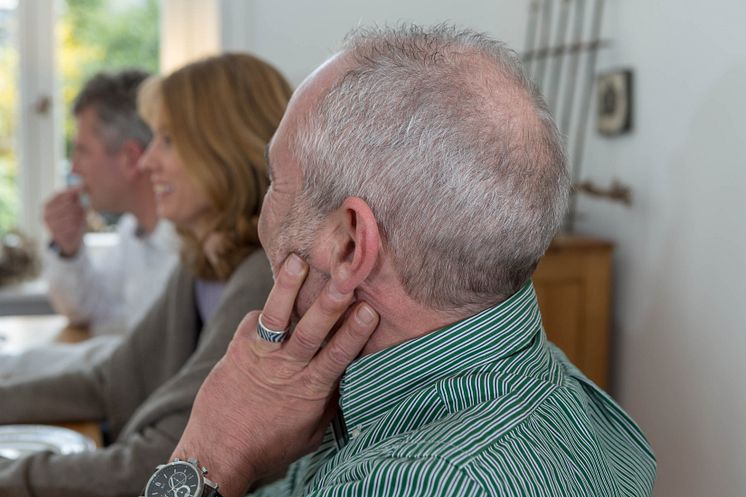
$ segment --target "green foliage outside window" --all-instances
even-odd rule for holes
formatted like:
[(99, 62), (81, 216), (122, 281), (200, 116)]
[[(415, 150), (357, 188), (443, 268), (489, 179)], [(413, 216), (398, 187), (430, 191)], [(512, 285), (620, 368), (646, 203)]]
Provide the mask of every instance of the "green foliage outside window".
[(18, 97), (17, 86), (15, 79), (18, 65), (17, 56), (17, 51), (12, 44), (15, 33), (15, 12), (8, 10), (4, 11), (0, 10), (0, 234), (6, 231), (15, 224), (18, 208), (17, 204), (18, 198), (16, 187), (16, 165), (14, 143), (16, 114), (15, 105)]
[(159, 55), (159, 0), (65, 0), (65, 6), (58, 27), (58, 34), (62, 44), (61, 62), (63, 99), (66, 111), (65, 126), (65, 142), (68, 153), (74, 132), (74, 119), (71, 112), (72, 102), (85, 81), (99, 71), (115, 71), (127, 68), (139, 68), (153, 73), (158, 71)]

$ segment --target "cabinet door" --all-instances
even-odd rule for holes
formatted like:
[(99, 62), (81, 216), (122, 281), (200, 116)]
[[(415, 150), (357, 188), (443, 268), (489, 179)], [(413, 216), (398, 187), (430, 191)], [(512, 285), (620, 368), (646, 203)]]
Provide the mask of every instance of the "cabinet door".
[(556, 241), (541, 261), (533, 277), (545, 328), (549, 340), (556, 344), (580, 370), (604, 390), (608, 388), (612, 248), (610, 244), (603, 242), (571, 238)]

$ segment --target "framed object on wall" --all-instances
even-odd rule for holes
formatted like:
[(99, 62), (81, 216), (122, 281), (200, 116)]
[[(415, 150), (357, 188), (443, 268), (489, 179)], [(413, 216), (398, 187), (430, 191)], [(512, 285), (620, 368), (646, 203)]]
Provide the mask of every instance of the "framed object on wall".
[(604, 73), (597, 77), (597, 107), (598, 111), (597, 120), (597, 128), (600, 133), (611, 136), (627, 133), (632, 129), (633, 91), (633, 72), (627, 68)]

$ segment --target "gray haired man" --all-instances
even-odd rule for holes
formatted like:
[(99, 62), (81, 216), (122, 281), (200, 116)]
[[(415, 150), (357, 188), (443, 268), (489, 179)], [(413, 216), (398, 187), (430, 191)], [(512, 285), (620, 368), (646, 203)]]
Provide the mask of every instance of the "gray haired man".
[[(53, 240), (45, 261), (50, 297), (57, 311), (67, 316), (74, 325), (89, 325), (94, 333), (122, 333), (138, 322), (161, 292), (170, 273), (178, 259), (176, 239), (171, 226), (157, 219), (155, 197), (148, 173), (138, 167), (139, 160), (151, 140), (151, 131), (137, 113), (137, 90), (148, 74), (138, 70), (127, 70), (115, 74), (101, 73), (89, 80), (76, 98), (74, 105), (76, 132), (72, 154), (72, 171), (81, 178), (82, 184), (57, 193), (45, 204), (44, 219)], [(95, 260), (83, 242), (86, 225), (86, 209), (80, 200), (81, 194), (87, 194), (93, 210), (122, 215), (118, 223), (119, 243)]]
[[(178, 262), (178, 240), (170, 223), (157, 218), (153, 188), (148, 173), (138, 167), (139, 160), (151, 140), (151, 131), (138, 115), (136, 103), (138, 86), (149, 76), (140, 70), (128, 70), (117, 73), (99, 73), (86, 83), (74, 102), (76, 130), (72, 154), (72, 171), (81, 178), (81, 184), (58, 192), (44, 205), (44, 220), (52, 240), (44, 258), (44, 274), (49, 286), (49, 297), (56, 311), (66, 316), (72, 325), (86, 326), (95, 338), (72, 348), (53, 344), (27, 351), (23, 354), (0, 356), (0, 380), (4, 381), (59, 374), (69, 368), (94, 363), (111, 352), (124, 334), (134, 328), (165, 288), (168, 277)], [(101, 212), (122, 214), (116, 226), (117, 244), (100, 248), (94, 253), (84, 242), (87, 208), (80, 199), (83, 194), (88, 197), (91, 209)]]
[[(269, 148), (268, 164), (272, 181), (260, 219), (260, 236), (273, 265), (277, 282), (262, 311), (245, 317), (226, 355), (203, 384), (175, 457), (204, 465), (224, 497), (238, 497), (258, 479), (281, 470), (294, 459), (284, 479), (256, 491), (261, 496), (507, 496), (546, 495), (641, 496), (651, 494), (656, 462), (644, 435), (615, 402), (583, 376), (545, 337), (530, 275), (561, 223), (569, 186), (561, 140), (541, 96), (525, 76), (514, 52), (480, 34), (445, 27), (360, 31), (350, 37), (344, 49), (312, 74), (298, 89)], [(159, 482), (171, 481), (186, 467), (183, 461), (161, 467), (145, 490), (148, 497), (159, 495)]]

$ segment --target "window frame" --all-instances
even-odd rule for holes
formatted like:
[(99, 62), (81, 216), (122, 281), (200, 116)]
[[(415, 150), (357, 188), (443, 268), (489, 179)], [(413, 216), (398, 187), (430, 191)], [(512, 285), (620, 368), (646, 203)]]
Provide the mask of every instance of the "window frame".
[(32, 2), (19, 1), (17, 6), (18, 24), (18, 68), (19, 96), (17, 104), (16, 154), (18, 167), (17, 188), (19, 197), (18, 228), (41, 244), (46, 236), (43, 223), (43, 203), (61, 182), (57, 170), (62, 158), (63, 138), (60, 129), (62, 121), (61, 93), (57, 86), (56, 67), (56, 24), (57, 12), (55, 0), (36, 0)]
[[(16, 143), (18, 210), (17, 227), (36, 241), (40, 248), (46, 244), (48, 237), (43, 220), (44, 203), (53, 193), (64, 185), (63, 171), (64, 147), (63, 117), (65, 112), (58, 66), (57, 25), (61, 7), (60, 0), (19, 0), (17, 5), (18, 25), (18, 87)], [(225, 17), (226, 4), (234, 7), (235, 0), (160, 0), (160, 57), (161, 73), (198, 57), (219, 52), (226, 41), (221, 39), (221, 17)], [(191, 35), (196, 30), (210, 34), (196, 42)], [(46, 110), (38, 110), (45, 100)]]

